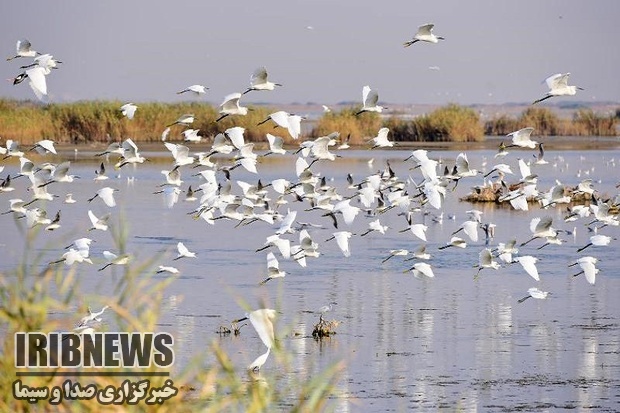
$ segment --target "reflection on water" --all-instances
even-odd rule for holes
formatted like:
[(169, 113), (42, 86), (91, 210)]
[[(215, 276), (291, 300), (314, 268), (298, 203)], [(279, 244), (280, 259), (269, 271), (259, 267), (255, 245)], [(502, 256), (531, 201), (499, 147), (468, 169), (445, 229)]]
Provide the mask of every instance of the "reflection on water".
[[(300, 210), (298, 218), (325, 226), (308, 230), (320, 246), (321, 258), (308, 260), (308, 268), (280, 259), (280, 266), (288, 275), (260, 287), (256, 284), (266, 276), (265, 254), (254, 252), (274, 230), (263, 222), (235, 229), (235, 223), (221, 220), (212, 226), (187, 214), (197, 205), (181, 201), (169, 210), (160, 195), (152, 195), (161, 181), (162, 164), (150, 163), (121, 171), (121, 175), (105, 184), (118, 189), (116, 211), (123, 211), (130, 229), (126, 249), (136, 256), (136, 263), (158, 255), (162, 264), (170, 266), (180, 240), (198, 257), (173, 262), (181, 272), (166, 292), (159, 328), (174, 333), (178, 369), (200, 353), (208, 363), (214, 362), (208, 344), (216, 340), (240, 370), (265, 350), (254, 330), (246, 325), (238, 337), (219, 337), (215, 331), (245, 314), (241, 301), (256, 307), (264, 304), (279, 310), (278, 330), (287, 332), (280, 339), (291, 363), (283, 374), (277, 358), (270, 358), (260, 374), (286, 387), (316, 375), (334, 362), (345, 359), (346, 369), (338, 382), (333, 408), (337, 411), (405, 411), (410, 409), (479, 411), (564, 408), (612, 410), (618, 407), (620, 390), (619, 336), (620, 280), (615, 260), (620, 250), (617, 242), (588, 251), (600, 259), (596, 285), (590, 287), (581, 276), (573, 279), (567, 265), (579, 256), (575, 250), (587, 243), (590, 233), (579, 221), (575, 235), (564, 235), (564, 245), (536, 249), (542, 241), (521, 248), (523, 254), (537, 255), (541, 283), (537, 283), (516, 264), (483, 271), (476, 282), (472, 278), (484, 240), (462, 249), (437, 250), (466, 219), (465, 210), (476, 208), (483, 211), (483, 221), (498, 224), (492, 245), (515, 238), (521, 241), (529, 238), (529, 220), (536, 216), (552, 215), (555, 227), (573, 230), (575, 223), (563, 223), (563, 208), (517, 212), (491, 204), (471, 205), (457, 200), (479, 182), (476, 178), (463, 181), (445, 204), (442, 224), (430, 219), (440, 213), (431, 208), (419, 220), (428, 224), (427, 245), (436, 277), (419, 279), (402, 272), (413, 264), (397, 256), (382, 264), (390, 249), (415, 249), (421, 244), (410, 234), (397, 233), (407, 224), (396, 212), (380, 216), (382, 224), (391, 227), (384, 236), (375, 233), (351, 238), (351, 257), (345, 259), (334, 242), (324, 243), (333, 231), (330, 220), (319, 212), (305, 212), (295, 201), (281, 207)], [(98, 186), (91, 180), (95, 163), (75, 162), (71, 172), (82, 177), (69, 186), (63, 184), (51, 185), (49, 190), (62, 198), (69, 191), (78, 202), (69, 206), (53, 200), (48, 206), (51, 215), (60, 207), (63, 212), (62, 227), (52, 234), (43, 232), (34, 244), (48, 262), (61, 256), (63, 245), (84, 234), (90, 224), (85, 213), (90, 207), (97, 215), (113, 211), (99, 203), (86, 204)], [(613, 196), (618, 175), (614, 159), (620, 159), (619, 150), (600, 152), (563, 151), (556, 157), (548, 150), (548, 170), (539, 170), (539, 188), (548, 189), (557, 180), (572, 186), (589, 176), (602, 193)], [(420, 178), (401, 161), (409, 154), (403, 151), (381, 152), (351, 151), (337, 163), (318, 163), (315, 169), (346, 193), (346, 174), (351, 171), (356, 181), (384, 166), (387, 158), (398, 176)], [(19, 227), (9, 215), (0, 217), (0, 271), (7, 272), (18, 263), (23, 243)], [(118, 267), (103, 275), (94, 267), (79, 266), (78, 276), (87, 299), (92, 293), (115, 298), (110, 280), (120, 274)], [(325, 318), (341, 320), (336, 335), (316, 342), (311, 336), (312, 327), (318, 320), (318, 314), (311, 312), (330, 302), (338, 303)], [(266, 159), (258, 167), (263, 183), (279, 177), (295, 180), (293, 159)], [(109, 233), (91, 232), (94, 242), (90, 253), (95, 256), (112, 247)], [(487, 171), (493, 163), (493, 151), (479, 150), (468, 153), (470, 163), (480, 170), (486, 159)], [(532, 285), (553, 293), (548, 299), (517, 302)], [(350, 231), (360, 234), (367, 228), (368, 219), (360, 214)], [(452, 150), (430, 153), (449, 162), (458, 154)], [(232, 177), (254, 183), (257, 178), (237, 169)], [(28, 199), (31, 195), (18, 185), (10, 197)], [(200, 182), (183, 171), (184, 186)], [(618, 237), (618, 228), (604, 228), (600, 232)], [(2, 195), (0, 201), (5, 208), (9, 197)], [(371, 156), (375, 158), (372, 170), (367, 162)], [(117, 216), (112, 217), (113, 225), (120, 225)], [(70, 319), (74, 314), (53, 315)]]

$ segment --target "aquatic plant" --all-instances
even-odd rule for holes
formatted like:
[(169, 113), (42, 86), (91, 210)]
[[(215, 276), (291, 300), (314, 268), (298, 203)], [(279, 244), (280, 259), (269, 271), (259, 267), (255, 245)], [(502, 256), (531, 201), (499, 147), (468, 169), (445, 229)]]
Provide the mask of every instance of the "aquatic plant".
[(451, 104), (440, 108), (426, 115), (421, 116), (411, 120), (405, 120), (392, 118), (384, 125), (392, 131), (394, 141), (399, 141), (462, 142), (476, 141), (484, 139), (484, 132), (477, 112), (470, 108), (454, 104)]
[(486, 135), (504, 135), (525, 127), (533, 127), (537, 136), (616, 136), (618, 132), (618, 118), (611, 114), (599, 114), (590, 109), (578, 109), (572, 119), (562, 119), (550, 109), (543, 107), (530, 107), (524, 111), (516, 118), (505, 115), (501, 115), (486, 122), (484, 127)]

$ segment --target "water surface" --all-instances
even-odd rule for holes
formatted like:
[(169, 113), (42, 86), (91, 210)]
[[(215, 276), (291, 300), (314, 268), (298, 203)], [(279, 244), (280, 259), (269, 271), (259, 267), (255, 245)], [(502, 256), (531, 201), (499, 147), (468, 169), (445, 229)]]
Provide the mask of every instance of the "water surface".
[[(213, 360), (208, 345), (215, 339), (241, 370), (265, 349), (252, 327), (243, 327), (241, 336), (217, 336), (218, 327), (244, 315), (241, 299), (256, 309), (263, 305), (279, 309), (278, 337), (285, 351), (291, 354), (291, 364), (283, 374), (276, 358), (269, 358), (260, 374), (285, 385), (317, 373), (338, 360), (347, 364), (332, 402), (337, 411), (405, 411), (414, 408), (429, 410), (499, 411), (569, 409), (616, 412), (620, 407), (620, 277), (617, 270), (618, 242), (576, 253), (592, 235), (582, 221), (563, 223), (565, 205), (543, 210), (533, 204), (528, 213), (490, 204), (468, 204), (458, 199), (483, 182), (481, 177), (465, 179), (446, 197), (443, 224), (431, 220), (441, 212), (426, 206), (413, 220), (428, 224), (427, 245), (436, 278), (417, 279), (405, 271), (410, 265), (397, 256), (382, 264), (390, 249), (414, 249), (422, 243), (409, 233), (397, 233), (407, 225), (397, 208), (378, 217), (390, 228), (385, 235), (374, 233), (360, 237), (372, 218), (359, 214), (352, 227), (340, 226), (357, 234), (350, 241), (351, 257), (345, 258), (333, 241), (325, 242), (335, 230), (320, 211), (304, 211), (309, 205), (290, 201), (278, 210), (285, 215), (288, 208), (298, 211), (298, 220), (323, 225), (308, 231), (320, 245), (321, 257), (309, 260), (306, 269), (276, 254), (287, 277), (258, 286), (266, 275), (266, 252), (255, 252), (277, 228), (262, 222), (236, 227), (236, 222), (220, 220), (213, 226), (187, 215), (199, 204), (181, 201), (169, 210), (155, 192), (163, 181), (160, 171), (169, 168), (171, 162), (148, 162), (135, 168), (126, 167), (104, 184), (93, 182), (95, 162), (77, 159), (70, 170), (81, 178), (72, 183), (51, 184), (49, 190), (61, 198), (41, 205), (51, 215), (62, 209), (62, 227), (52, 233), (41, 231), (33, 247), (42, 254), (41, 267), (61, 256), (71, 239), (88, 236), (96, 240), (91, 249), (95, 266), (81, 265), (77, 274), (85, 295), (75, 300), (76, 309), (84, 300), (96, 307), (115, 298), (112, 281), (123, 272), (115, 266), (99, 273), (102, 250), (115, 250), (111, 235), (105, 232), (86, 232), (90, 225), (86, 212), (91, 208), (97, 216), (111, 211), (113, 225), (119, 225), (121, 212), (129, 229), (126, 249), (139, 262), (158, 256), (155, 265), (175, 265), (182, 271), (166, 291), (159, 328), (174, 333), (178, 369), (197, 354), (204, 354), (207, 366)], [(464, 249), (438, 250), (466, 218), (465, 211), (474, 208), (484, 211), (482, 221), (498, 225), (491, 247), (514, 238), (521, 242), (530, 238), (529, 221), (535, 216), (553, 216), (555, 228), (577, 231), (573, 235), (563, 234), (564, 244), (537, 249), (543, 243), (540, 239), (521, 248), (521, 255), (537, 255), (541, 282), (536, 282), (516, 264), (485, 271), (474, 281), (479, 251), (485, 247), (484, 237)], [(539, 190), (548, 190), (557, 180), (570, 187), (589, 177), (602, 195), (615, 196), (620, 150), (547, 152), (550, 164), (534, 167), (539, 176)], [(399, 178), (421, 180), (419, 171), (409, 169), (413, 163), (403, 163), (408, 151), (379, 152), (362, 150), (345, 152), (335, 163), (321, 161), (313, 167), (345, 196), (354, 193), (347, 187), (346, 174), (352, 173), (356, 182), (390, 163)], [(23, 223), (8, 215), (0, 216), (0, 271), (7, 274), (18, 264), (23, 251)], [(293, 156), (265, 161), (257, 166), (263, 183), (282, 177), (295, 181)], [(319, 315), (309, 312), (331, 302), (338, 303), (325, 318), (341, 320), (336, 335), (317, 341), (310, 336)], [(600, 259), (596, 285), (589, 285), (567, 265), (586, 253)], [(118, 188), (116, 208), (108, 208), (99, 200), (85, 202), (102, 185)], [(471, 166), (488, 170), (493, 163), (494, 150), (468, 151)], [(18, 179), (15, 192), (0, 195), (0, 203), (6, 207), (10, 198), (30, 199), (25, 178)], [(517, 302), (533, 285), (552, 293), (548, 299)], [(198, 256), (173, 262), (179, 240)], [(192, 170), (183, 167), (183, 189), (202, 183)], [(451, 165), (458, 152), (436, 150), (430, 156)], [(513, 151), (504, 161), (516, 170), (517, 157), (531, 158), (531, 151)], [(232, 171), (232, 178), (255, 183), (258, 177), (239, 168)], [(618, 227), (605, 227), (599, 233), (619, 237)], [(72, 192), (77, 204), (62, 204), (63, 194)], [(83, 315), (54, 314), (67, 319), (68, 327)], [(4, 172), (16, 173), (17, 165), (9, 163)], [(298, 233), (286, 236), (297, 244)], [(112, 316), (100, 328), (110, 328)], [(233, 192), (241, 194), (240, 188), (233, 184)]]

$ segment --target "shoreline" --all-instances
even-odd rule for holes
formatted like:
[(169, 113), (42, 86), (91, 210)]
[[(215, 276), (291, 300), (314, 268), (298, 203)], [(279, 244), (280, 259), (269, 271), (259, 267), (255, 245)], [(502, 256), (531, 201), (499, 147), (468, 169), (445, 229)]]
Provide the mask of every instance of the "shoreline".
[[(620, 137), (602, 137), (550, 136), (533, 138), (544, 144), (546, 151), (579, 150), (599, 150), (620, 149)], [(509, 143), (505, 136), (486, 136), (483, 141), (469, 142), (397, 142), (394, 148), (373, 149), (373, 151), (384, 151), (425, 149), (437, 151), (456, 150), (468, 151), (473, 150), (487, 150), (496, 149), (502, 141)], [(56, 144), (58, 156), (75, 156), (76, 150), (81, 158), (88, 157), (107, 149), (108, 143), (68, 144)], [(150, 153), (167, 152), (162, 142), (136, 142), (141, 152)], [(210, 150), (211, 144), (210, 140), (205, 139), (202, 143), (190, 143), (179, 140), (167, 142), (182, 144), (188, 146), (192, 152), (205, 152)], [(351, 150), (367, 150), (369, 146), (361, 145), (351, 145), (350, 149), (335, 152), (339, 152)], [(268, 149), (267, 143), (257, 142), (255, 150), (259, 151)], [(298, 149), (296, 145), (284, 145), (288, 151)], [(515, 148), (514, 151), (524, 151), (525, 149)], [(304, 142), (300, 138), (299, 143)], [(536, 148), (530, 151), (537, 151)]]

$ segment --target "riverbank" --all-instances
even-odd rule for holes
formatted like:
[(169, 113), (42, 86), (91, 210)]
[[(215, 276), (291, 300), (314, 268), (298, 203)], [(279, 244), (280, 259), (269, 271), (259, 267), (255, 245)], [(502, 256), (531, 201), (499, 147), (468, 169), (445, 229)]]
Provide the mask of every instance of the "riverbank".
[[(373, 151), (407, 150), (426, 149), (430, 151), (443, 151), (447, 150), (456, 151), (490, 150), (497, 149), (501, 142), (507, 142), (506, 137), (486, 136), (483, 140), (475, 142), (400, 142), (392, 149), (373, 149)], [(620, 148), (620, 137), (541, 137), (538, 141), (543, 142), (547, 151), (582, 150), (608, 150)], [(84, 143), (82, 144), (59, 144), (55, 146), (60, 157), (68, 159), (77, 157), (81, 159), (88, 158), (94, 158), (96, 153), (100, 153), (107, 148), (108, 143)], [(168, 153), (162, 142), (146, 142), (138, 144), (141, 153)], [(211, 147), (211, 140), (205, 139), (199, 143), (191, 143), (178, 140), (172, 142), (182, 144), (189, 147), (191, 152), (208, 152)], [(341, 153), (351, 150), (368, 150), (369, 145), (351, 145), (351, 149), (335, 151)], [(255, 151), (259, 152), (268, 150), (267, 142), (258, 142), (255, 146)], [(296, 144), (285, 145), (285, 149), (290, 152), (300, 148), (301, 138)], [(514, 151), (524, 151), (519, 148)]]

